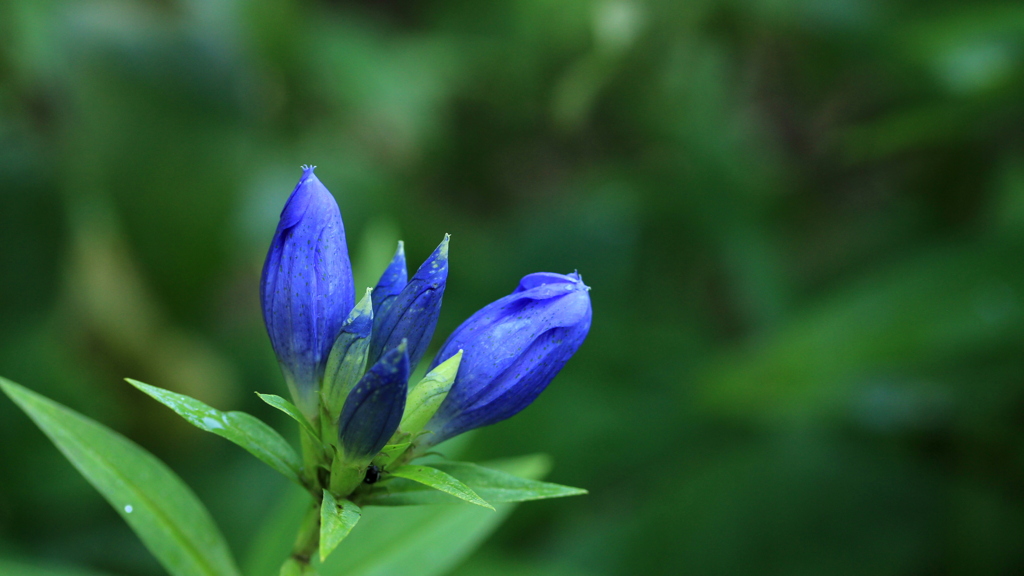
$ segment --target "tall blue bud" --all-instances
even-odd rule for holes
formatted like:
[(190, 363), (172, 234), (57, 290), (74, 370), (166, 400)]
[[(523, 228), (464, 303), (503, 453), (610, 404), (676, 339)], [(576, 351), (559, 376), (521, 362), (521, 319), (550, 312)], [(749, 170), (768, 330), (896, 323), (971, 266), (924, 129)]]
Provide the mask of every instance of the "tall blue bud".
[(436, 327), (447, 279), (449, 234), (420, 267), (411, 279), (386, 308), (382, 308), (380, 315), (375, 317), (368, 362), (375, 362), (384, 351), (396, 347), (404, 338), (408, 341), (410, 365), (415, 367), (424, 354)]
[(373, 291), (373, 316), (380, 316), (383, 310), (387, 309), (408, 283), (408, 276), (403, 242), (399, 241), (397, 250), (391, 262), (382, 275)]
[(509, 418), (533, 402), (581, 345), (590, 329), (592, 310), (587, 287), (578, 274), (535, 273), (524, 277), (514, 292), (482, 308), (455, 330), (447, 340), (432, 363), (431, 369), (463, 349), (462, 360), (450, 392), (425, 428), (431, 432), (419, 442), (421, 447), (433, 445), (464, 432)]
[(371, 460), (383, 448), (399, 426), (405, 407), (410, 366), (406, 342), (390, 350), (375, 364), (371, 367), (349, 394), (341, 413), (338, 424), (339, 441), (346, 461), (359, 462)]
[(329, 353), (342, 324), (354, 305), (354, 286), (340, 210), (334, 198), (314, 174), (314, 167), (303, 167), (303, 174), (284, 207), (263, 268), (260, 294), (264, 319), (271, 342), (296, 405), (312, 420), (318, 415), (317, 396)]

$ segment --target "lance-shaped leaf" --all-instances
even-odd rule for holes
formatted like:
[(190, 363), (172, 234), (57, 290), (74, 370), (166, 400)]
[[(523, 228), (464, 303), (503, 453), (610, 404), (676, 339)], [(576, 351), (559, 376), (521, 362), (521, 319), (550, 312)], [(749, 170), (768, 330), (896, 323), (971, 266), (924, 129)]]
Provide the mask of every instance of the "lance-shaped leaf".
[(410, 365), (415, 367), (424, 354), (436, 327), (447, 279), (449, 234), (421, 266), (390, 305), (375, 318), (369, 353), (369, 362), (374, 362), (386, 351), (395, 347), (404, 339), (408, 340)]
[(370, 337), (373, 323), (372, 289), (367, 289), (366, 293), (350, 314), (336, 339), (327, 362), (321, 393), (321, 397), (328, 411), (329, 418), (331, 422), (337, 419), (347, 396), (362, 375), (365, 369)]
[(272, 428), (254, 416), (238, 411), (223, 412), (213, 408), (202, 402), (188, 396), (172, 392), (131, 379), (126, 379), (130, 384), (171, 409), (194, 426), (222, 437), (240, 446), (288, 478), (301, 484), (299, 473), (302, 464), (300, 458), (290, 444)]
[[(474, 491), (479, 496), (492, 504), (535, 500), (587, 494), (587, 490), (519, 477), (507, 472), (493, 469), (470, 463), (458, 462), (431, 463), (431, 467), (446, 473)], [(400, 506), (405, 505), (454, 503), (458, 501), (446, 494), (417, 483), (402, 479), (406, 476), (395, 478), (389, 478), (375, 485), (360, 501), (365, 505)], [(393, 472), (390, 476), (400, 476)]]
[(403, 242), (399, 240), (397, 250), (392, 260), (380, 278), (374, 290), (373, 312), (374, 316), (381, 315), (390, 305), (408, 283), (408, 276)]
[(367, 463), (384, 447), (399, 425), (405, 406), (409, 373), (409, 358), (407, 352), (407, 345), (404, 340), (399, 346), (385, 354), (378, 362), (371, 367), (348, 396), (339, 419), (338, 428), (339, 442), (346, 461), (350, 463)]
[(164, 464), (148, 452), (116, 432), (57, 403), (0, 377), (0, 387), (42, 430), (68, 459), (114, 508), (168, 572), (174, 576), (235, 576), (239, 573), (225, 540), (204, 506), (182, 480)]
[[(358, 530), (353, 530), (332, 555), (317, 570), (321, 576), (371, 576), (394, 575), (441, 576), (448, 573), (478, 547), (508, 516), (518, 504), (498, 504), (496, 512), (476, 506), (411, 506), (402, 508), (383, 506), (363, 507)], [(297, 487), (287, 486), (281, 502), (268, 516), (249, 549), (251, 554), (244, 566), (246, 575), (265, 576), (278, 573), (281, 561), (290, 551), (296, 529), (300, 524), (309, 505), (309, 495)], [(484, 463), (488, 467), (528, 478), (542, 478), (550, 468), (550, 459), (541, 454)], [(460, 502), (446, 495), (441, 495), (453, 502)]]
[(313, 172), (315, 167), (304, 167), (303, 175), (284, 206), (262, 272), (260, 293), (263, 315), (269, 336), (295, 403), (309, 419), (318, 417), (318, 392), (330, 351), (341, 326), (354, 305), (354, 285), (340, 210), (334, 198)]
[(406, 465), (389, 472), (392, 477), (407, 479), (468, 502), (494, 510), (493, 506), (483, 499), (471, 488), (446, 472), (439, 469), (423, 465)]
[(361, 508), (345, 498), (339, 503), (329, 491), (324, 490), (321, 508), (321, 527), (319, 543), (319, 552), (321, 561), (324, 561), (349, 533), (361, 517)]
[(399, 429), (403, 434), (415, 435), (421, 431), (437, 410), (446, 397), (455, 379), (462, 356), (461, 350), (453, 356), (433, 369), (410, 391), (405, 410)]
[(318, 436), (313, 426), (305, 416), (296, 406), (280, 396), (272, 394), (264, 394), (256, 392), (257, 396), (266, 403), (291, 417), (299, 424), (301, 429), (308, 434), (311, 439), (318, 440)]

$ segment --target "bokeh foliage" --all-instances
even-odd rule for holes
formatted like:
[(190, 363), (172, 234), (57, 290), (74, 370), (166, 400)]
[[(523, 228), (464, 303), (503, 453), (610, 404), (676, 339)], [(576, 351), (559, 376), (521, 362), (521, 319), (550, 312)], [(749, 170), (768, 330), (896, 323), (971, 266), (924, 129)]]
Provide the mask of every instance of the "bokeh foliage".
[[(251, 393), (284, 391), (259, 315), (257, 278), (280, 206), (308, 162), (342, 205), (359, 286), (372, 285), (401, 236), (414, 268), (449, 231), (452, 265), (437, 341), (481, 305), (506, 293), (529, 271), (580, 271), (592, 290), (596, 318), (589, 340), (547, 392), (528, 411), (473, 438), (470, 456), (491, 457), (545, 451), (557, 463), (550, 480), (590, 489), (588, 497), (523, 505), (487, 544), (456, 569), (455, 574), (1015, 574), (1024, 569), (1024, 11), (1019, 2), (897, 0), (548, 0), (474, 1), (3, 0), (0, 14), (0, 372), (136, 439), (182, 473), (211, 509), (244, 565), (256, 565), (262, 548), (246, 549), (284, 491), (283, 482), (232, 445), (194, 430), (119, 379), (129, 376), (290, 426)], [(0, 401), (0, 565), (26, 559), (126, 575), (159, 574), (159, 569), (118, 517), (9, 402)]]

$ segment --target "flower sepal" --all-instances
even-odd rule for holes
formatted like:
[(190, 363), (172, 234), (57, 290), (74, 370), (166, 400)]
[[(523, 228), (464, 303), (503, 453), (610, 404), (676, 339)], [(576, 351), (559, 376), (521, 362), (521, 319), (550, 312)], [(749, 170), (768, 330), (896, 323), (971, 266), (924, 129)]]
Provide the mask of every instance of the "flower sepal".
[(455, 380), (464, 353), (460, 349), (457, 353), (428, 372), (409, 393), (403, 417), (399, 427), (399, 433), (404, 434), (411, 440), (420, 434), (446, 398)]
[(328, 421), (332, 423), (338, 419), (348, 395), (358, 382), (365, 370), (373, 319), (372, 289), (367, 288), (365, 295), (351, 311), (332, 347), (326, 366), (321, 394), (321, 404), (328, 417)]

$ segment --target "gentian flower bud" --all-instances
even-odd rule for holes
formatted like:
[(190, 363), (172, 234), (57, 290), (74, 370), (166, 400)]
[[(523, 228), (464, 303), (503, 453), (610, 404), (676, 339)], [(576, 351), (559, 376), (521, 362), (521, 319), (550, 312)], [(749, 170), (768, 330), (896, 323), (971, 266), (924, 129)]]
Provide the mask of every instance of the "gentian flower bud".
[(328, 355), (341, 326), (354, 304), (354, 286), (341, 215), (335, 199), (314, 174), (314, 167), (303, 167), (304, 173), (284, 207), (263, 268), (260, 294), (264, 319), (271, 342), (296, 405), (311, 420), (318, 416), (318, 392)]
[(541, 393), (583, 342), (590, 328), (592, 311), (588, 290), (578, 273), (569, 274), (535, 273), (524, 277), (514, 292), (482, 308), (455, 330), (444, 344), (431, 365), (431, 369), (463, 349), (463, 354), (454, 383), (443, 403), (425, 428), (430, 432), (418, 441), (419, 448), (425, 448), (467, 431), (504, 420), (523, 410)]
[(386, 309), (382, 309), (380, 315), (375, 318), (369, 353), (369, 362), (375, 362), (383, 352), (397, 346), (402, 339), (408, 339), (410, 366), (415, 367), (424, 354), (436, 327), (448, 272), (448, 254), (449, 234), (420, 267), (411, 279)]
[(395, 255), (373, 290), (373, 316), (379, 316), (382, 310), (388, 307), (408, 283), (408, 277), (403, 242), (399, 241)]
[(370, 368), (351, 392), (346, 400), (338, 422), (339, 441), (346, 461), (354, 463), (368, 463), (387, 443), (398, 427), (404, 411), (410, 367), (407, 349), (407, 343), (403, 341), (399, 346), (390, 350), (375, 364)]

